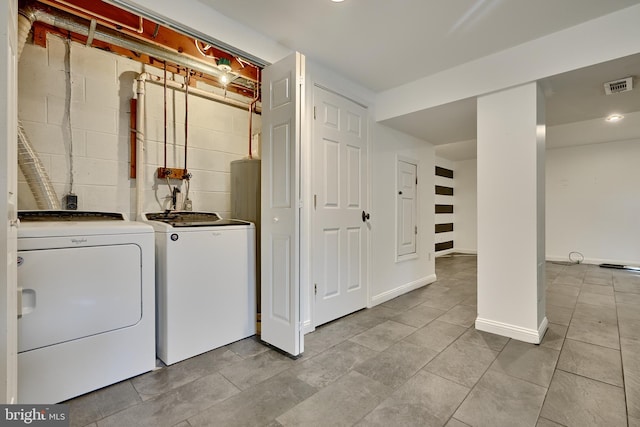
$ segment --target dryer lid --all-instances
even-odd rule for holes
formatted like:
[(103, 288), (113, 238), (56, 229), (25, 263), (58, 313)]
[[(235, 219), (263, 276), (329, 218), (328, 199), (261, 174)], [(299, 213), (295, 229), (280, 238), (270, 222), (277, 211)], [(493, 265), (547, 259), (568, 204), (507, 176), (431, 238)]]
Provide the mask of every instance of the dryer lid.
[(249, 223), (245, 221), (232, 219), (224, 219), (219, 214), (212, 212), (181, 212), (146, 213), (144, 216), (148, 221), (159, 221), (174, 227), (194, 227), (217, 226), (242, 225), (248, 225)]
[(21, 222), (54, 221), (72, 221), (76, 222), (85, 221), (123, 221), (126, 219), (123, 213), (106, 212), (78, 211), (52, 210), (36, 210), (34, 211), (18, 211), (18, 217)]
[(122, 213), (106, 212), (74, 211), (18, 211), (20, 222), (18, 229), (18, 238), (22, 239), (27, 238), (57, 237), (74, 236), (150, 233), (154, 230), (147, 224), (127, 220), (126, 215)]

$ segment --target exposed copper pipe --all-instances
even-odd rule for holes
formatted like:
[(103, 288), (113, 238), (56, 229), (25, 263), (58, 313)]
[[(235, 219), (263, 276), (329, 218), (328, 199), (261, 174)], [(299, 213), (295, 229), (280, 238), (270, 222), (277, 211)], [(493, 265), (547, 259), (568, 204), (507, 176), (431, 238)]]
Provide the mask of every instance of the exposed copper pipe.
[(256, 98), (250, 103), (249, 108), (249, 159), (253, 158), (252, 149), (252, 125), (253, 111), (258, 99)]
[(164, 112), (164, 167), (166, 171), (167, 165), (167, 65), (165, 60), (164, 62), (164, 79), (163, 86), (164, 92), (163, 90)]
[[(184, 132), (185, 130), (184, 153), (184, 167), (185, 175), (189, 174), (188, 173), (187, 164), (187, 157), (188, 135), (188, 105), (189, 105), (188, 101), (191, 71), (188, 67), (186, 70), (185, 83), (185, 127)], [(166, 77), (165, 80), (166, 83)]]
[[(260, 96), (260, 92), (257, 83), (254, 92), (254, 97), (253, 101), (249, 105), (249, 158), (251, 159), (253, 158), (252, 149), (252, 124), (253, 112), (254, 108), (258, 101)], [(260, 75), (260, 71), (258, 68), (258, 72), (257, 76), (259, 81)]]
[(251, 160), (252, 158), (252, 124), (253, 108), (255, 104), (255, 101), (252, 101), (249, 105), (249, 134), (248, 155)]

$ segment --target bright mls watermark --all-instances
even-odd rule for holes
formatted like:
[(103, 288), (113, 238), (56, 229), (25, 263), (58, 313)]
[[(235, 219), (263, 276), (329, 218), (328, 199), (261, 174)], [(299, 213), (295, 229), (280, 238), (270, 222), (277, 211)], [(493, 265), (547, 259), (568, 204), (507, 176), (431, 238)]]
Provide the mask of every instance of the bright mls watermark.
[(69, 405), (64, 404), (46, 405), (25, 405), (20, 404), (16, 405), (0, 405), (0, 426), (12, 426), (69, 427)]

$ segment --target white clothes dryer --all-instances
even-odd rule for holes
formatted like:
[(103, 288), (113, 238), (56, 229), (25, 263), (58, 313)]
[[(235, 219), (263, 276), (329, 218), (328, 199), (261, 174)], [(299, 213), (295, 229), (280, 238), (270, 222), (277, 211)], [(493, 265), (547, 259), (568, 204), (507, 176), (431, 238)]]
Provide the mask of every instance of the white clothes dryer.
[(154, 236), (152, 227), (142, 223), (128, 221), (123, 214), (98, 212), (58, 211), (23, 211), (19, 213), (18, 246), (18, 285), (21, 290), (22, 312), (18, 322), (18, 375), (19, 403), (47, 404), (60, 402), (151, 370), (155, 368)]
[(253, 335), (256, 331), (255, 288), (255, 228), (253, 224), (245, 221), (224, 219), (214, 212), (168, 212), (143, 214), (143, 219), (154, 227), (156, 238), (157, 340), (157, 355), (165, 364), (169, 365)]

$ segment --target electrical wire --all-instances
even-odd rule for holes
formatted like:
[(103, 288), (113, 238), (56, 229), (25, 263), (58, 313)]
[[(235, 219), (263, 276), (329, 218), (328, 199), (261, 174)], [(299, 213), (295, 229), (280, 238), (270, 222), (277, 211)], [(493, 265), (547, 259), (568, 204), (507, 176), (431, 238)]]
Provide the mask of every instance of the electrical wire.
[(569, 261), (550, 261), (548, 262), (552, 264), (559, 265), (568, 266), (581, 264), (584, 260), (584, 255), (581, 253), (577, 251), (571, 251), (568, 255)]
[(187, 173), (187, 156), (188, 134), (188, 108), (189, 102), (188, 104), (189, 88), (191, 75), (191, 71), (188, 67), (186, 70), (185, 83), (185, 125), (184, 132), (185, 130), (184, 153), (184, 170), (185, 176)]
[[(548, 261), (549, 263), (559, 265), (567, 266), (581, 264), (584, 260), (584, 255), (577, 251), (571, 251), (568, 256), (570, 261)], [(470, 256), (474, 257), (478, 255), (475, 254), (450, 253), (449, 254), (442, 255), (437, 258), (453, 257)]]
[[(582, 253), (575, 251), (569, 252), (569, 256), (568, 254), (569, 259), (572, 263), (579, 264), (583, 262), (584, 260), (584, 256)], [(572, 255), (577, 255), (577, 257), (573, 258), (572, 259)]]
[(67, 121), (69, 148), (69, 169), (70, 193), (73, 194), (74, 176), (73, 137), (71, 113), (72, 93), (71, 57), (71, 38), (67, 36), (65, 47), (66, 45), (64, 62), (66, 77), (67, 77), (66, 86), (66, 91), (65, 110)]
[[(213, 47), (209, 43), (201, 42), (204, 43), (204, 47), (200, 47), (200, 43), (198, 40), (194, 40), (195, 44), (196, 44), (196, 48), (200, 54), (206, 58), (210, 58), (214, 60), (215, 60), (219, 59), (213, 55), (210, 55), (206, 52)], [(244, 64), (243, 67), (244, 69)]]

